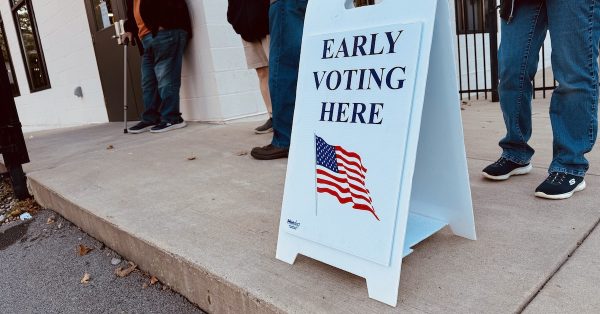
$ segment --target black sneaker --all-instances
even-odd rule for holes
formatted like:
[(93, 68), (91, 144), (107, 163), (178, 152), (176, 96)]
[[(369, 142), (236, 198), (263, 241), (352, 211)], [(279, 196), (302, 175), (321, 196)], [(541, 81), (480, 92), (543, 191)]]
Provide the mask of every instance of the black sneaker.
[(270, 118), (262, 125), (256, 128), (255, 129), (255, 133), (258, 134), (264, 134), (268, 133), (273, 132), (272, 123), (272, 118)]
[(564, 173), (552, 172), (543, 183), (538, 186), (535, 191), (535, 196), (550, 199), (557, 200), (570, 198), (575, 192), (582, 191), (587, 187), (583, 177)]
[(251, 152), (251, 156), (259, 160), (269, 160), (283, 158), (288, 158), (289, 148), (279, 148), (270, 144), (263, 147), (257, 147), (253, 148)]
[(128, 131), (128, 133), (137, 134), (142, 133), (148, 131), (158, 123), (150, 123), (142, 121), (127, 129)]
[(150, 132), (153, 133), (161, 133), (177, 129), (183, 128), (187, 126), (186, 122), (182, 119), (181, 118), (177, 121), (172, 123), (170, 122), (162, 122), (155, 126), (151, 128)]
[(500, 159), (486, 167), (482, 172), (483, 176), (489, 179), (494, 180), (504, 180), (508, 179), (511, 175), (523, 175), (529, 173), (532, 169), (531, 163), (524, 165), (518, 164), (511, 161), (503, 157), (500, 158)]

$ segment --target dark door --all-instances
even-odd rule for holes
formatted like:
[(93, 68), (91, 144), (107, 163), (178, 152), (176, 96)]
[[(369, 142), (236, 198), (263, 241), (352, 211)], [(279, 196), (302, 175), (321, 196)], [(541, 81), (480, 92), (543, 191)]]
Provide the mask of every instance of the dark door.
[[(123, 121), (123, 110), (124, 50), (123, 46), (119, 46), (113, 36), (115, 34), (113, 22), (126, 18), (125, 0), (85, 0), (86, 8), (99, 71), (107, 110), (110, 121)], [(140, 57), (137, 46), (129, 46), (128, 52), (128, 120), (138, 120), (143, 109), (141, 89)]]

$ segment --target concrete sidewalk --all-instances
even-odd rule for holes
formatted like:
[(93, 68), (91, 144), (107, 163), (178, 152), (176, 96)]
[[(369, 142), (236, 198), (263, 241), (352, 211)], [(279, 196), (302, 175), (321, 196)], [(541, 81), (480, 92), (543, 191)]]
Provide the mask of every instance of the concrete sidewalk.
[[(295, 265), (291, 266), (274, 259), (286, 164), (287, 160), (257, 161), (248, 156), (250, 147), (267, 144), (271, 135), (257, 136), (252, 131), (254, 124), (236, 123), (225, 125), (191, 124), (188, 128), (164, 134), (123, 135), (120, 123), (27, 135), (32, 164), (26, 165), (31, 190), (40, 204), (55, 210), (110, 247), (155, 275), (207, 311), (217, 313), (291, 312), (296, 313), (375, 313), (518, 312), (531, 303), (532, 312), (554, 309), (575, 298), (559, 298), (552, 290), (554, 281), (567, 286), (561, 293), (565, 294), (598, 296), (600, 290), (593, 280), (578, 280), (574, 276), (600, 272), (596, 244), (585, 245), (571, 259), (567, 259), (600, 220), (600, 153), (597, 148), (589, 157), (593, 164), (587, 177), (588, 189), (567, 201), (547, 201), (533, 197), (533, 190), (546, 177), (546, 167), (551, 159), (552, 139), (546, 101), (535, 103), (533, 146), (537, 149), (533, 173), (495, 184), (480, 177), (481, 169), (500, 155), (496, 142), (504, 133), (498, 105), (485, 102), (472, 103), (463, 113), (467, 150), (478, 236), (477, 242), (459, 238), (444, 230), (416, 246), (415, 251), (404, 260), (397, 309), (368, 298), (365, 280), (308, 258), (299, 257)], [(600, 312), (597, 300), (589, 300), (578, 309)], [(557, 277), (552, 278), (562, 264)]]

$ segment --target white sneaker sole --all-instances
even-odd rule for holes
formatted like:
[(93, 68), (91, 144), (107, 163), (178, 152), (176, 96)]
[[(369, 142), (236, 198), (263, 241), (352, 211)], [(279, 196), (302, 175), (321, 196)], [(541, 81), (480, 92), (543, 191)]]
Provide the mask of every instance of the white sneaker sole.
[(150, 129), (155, 126), (153, 125), (146, 127), (142, 129), (136, 130), (127, 129), (128, 133), (133, 134), (138, 134), (146, 132), (150, 130)]
[(571, 197), (576, 192), (583, 191), (586, 187), (586, 182), (582, 181), (575, 189), (567, 193), (560, 194), (556, 195), (548, 195), (542, 192), (535, 192), (535, 196), (537, 197), (549, 199), (554, 200), (558, 200), (567, 199)]
[(530, 164), (524, 167), (517, 168), (513, 170), (507, 174), (499, 176), (493, 176), (485, 172), (482, 172), (482, 175), (487, 178), (493, 180), (499, 181), (506, 180), (512, 176), (515, 175), (521, 175), (528, 174), (532, 169), (532, 165)]
[(174, 130), (183, 128), (187, 126), (186, 122), (185, 121), (180, 123), (171, 125), (171, 126), (164, 128), (160, 130), (150, 130), (151, 133), (162, 133)]

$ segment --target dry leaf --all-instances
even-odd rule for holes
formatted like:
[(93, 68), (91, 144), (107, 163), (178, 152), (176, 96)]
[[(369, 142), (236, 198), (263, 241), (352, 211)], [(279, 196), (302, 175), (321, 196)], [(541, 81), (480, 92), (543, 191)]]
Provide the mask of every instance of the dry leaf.
[(93, 248), (88, 247), (82, 244), (80, 244), (78, 248), (79, 257), (80, 256), (84, 256), (88, 254), (89, 252), (93, 250)]
[(56, 223), (55, 222), (55, 218), (56, 217), (52, 216), (47, 219), (47, 223), (48, 225)]
[(120, 267), (115, 270), (115, 273), (117, 276), (122, 278), (127, 276), (137, 268), (137, 267), (138, 266), (131, 262), (129, 262), (129, 267), (123, 269), (123, 267)]
[(154, 285), (155, 284), (159, 281), (158, 280), (155, 276), (152, 276), (150, 280), (150, 285)]
[(91, 278), (90, 274), (86, 273), (85, 273), (83, 277), (80, 282), (80, 283), (85, 284), (89, 283), (89, 282)]
[(196, 160), (198, 158), (195, 156), (190, 156), (192, 157), (188, 157), (187, 160), (190, 161)]
[(115, 149), (114, 148), (114, 146), (112, 145), (108, 145), (106, 149), (109, 150)]

